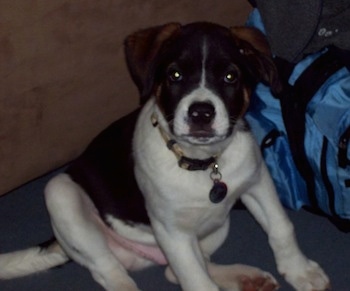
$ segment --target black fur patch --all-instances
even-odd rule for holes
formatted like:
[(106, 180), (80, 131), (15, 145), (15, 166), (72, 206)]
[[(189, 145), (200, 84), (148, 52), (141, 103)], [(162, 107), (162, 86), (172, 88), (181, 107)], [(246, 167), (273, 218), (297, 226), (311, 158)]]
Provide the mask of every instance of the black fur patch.
[(138, 116), (140, 109), (115, 122), (111, 125), (95, 138), (83, 154), (75, 161), (71, 165), (66, 171), (74, 181), (81, 185), (88, 194), (99, 211), (103, 219), (107, 213), (126, 221), (149, 224), (149, 219), (145, 208), (144, 199), (139, 189), (134, 176), (134, 163), (132, 153), (132, 139)]

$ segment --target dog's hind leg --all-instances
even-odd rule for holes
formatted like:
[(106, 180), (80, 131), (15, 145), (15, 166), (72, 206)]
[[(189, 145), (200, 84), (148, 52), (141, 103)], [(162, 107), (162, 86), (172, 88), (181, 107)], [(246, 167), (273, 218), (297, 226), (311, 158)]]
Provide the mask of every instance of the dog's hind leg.
[(51, 218), (53, 230), (58, 241), (69, 256), (74, 260), (89, 269), (94, 279), (107, 290), (114, 291), (118, 290), (129, 291), (139, 290), (133, 280), (129, 277), (125, 268), (108, 246), (108, 240), (103, 226), (99, 220), (94, 206), (81, 187), (77, 184), (66, 174), (60, 174), (51, 180), (48, 184), (45, 190), (45, 195), (47, 207)]

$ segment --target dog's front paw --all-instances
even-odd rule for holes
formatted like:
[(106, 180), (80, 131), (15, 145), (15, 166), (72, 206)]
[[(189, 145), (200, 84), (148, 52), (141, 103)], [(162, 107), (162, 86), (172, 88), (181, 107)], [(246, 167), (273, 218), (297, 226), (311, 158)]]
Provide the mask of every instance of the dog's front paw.
[(328, 277), (319, 265), (315, 262), (310, 260), (306, 260), (303, 266), (299, 266), (295, 268), (290, 267), (284, 274), (286, 281), (292, 285), (296, 290), (301, 291), (318, 291), (331, 290), (330, 286), (330, 282)]

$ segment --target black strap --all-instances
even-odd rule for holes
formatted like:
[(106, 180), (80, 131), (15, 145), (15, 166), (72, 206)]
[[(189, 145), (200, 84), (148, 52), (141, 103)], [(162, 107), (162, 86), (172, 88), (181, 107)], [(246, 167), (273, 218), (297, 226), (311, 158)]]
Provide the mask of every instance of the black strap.
[[(293, 86), (289, 85), (287, 76), (292, 66), (288, 66), (282, 73), (282, 77), (284, 80), (284, 91), (278, 96), (280, 100), (283, 118), (293, 158), (298, 170), (306, 182), (310, 202), (313, 207), (317, 208), (317, 201), (315, 193), (315, 182), (313, 170), (307, 158), (304, 145), (306, 113), (306, 109), (309, 102), (314, 95), (326, 80), (334, 73), (345, 65), (338, 56), (337, 51), (329, 47), (329, 50), (314, 61), (299, 77)], [(280, 64), (276, 65), (281, 68)]]

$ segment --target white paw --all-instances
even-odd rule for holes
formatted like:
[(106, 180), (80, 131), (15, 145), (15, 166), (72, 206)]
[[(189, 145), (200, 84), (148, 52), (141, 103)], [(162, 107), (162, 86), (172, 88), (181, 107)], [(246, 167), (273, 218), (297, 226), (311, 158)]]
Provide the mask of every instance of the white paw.
[(330, 290), (330, 282), (328, 277), (318, 264), (310, 260), (306, 260), (301, 266), (297, 266), (297, 268), (292, 267), (288, 268), (284, 274), (286, 281), (292, 285), (296, 290), (301, 291), (315, 291)]

